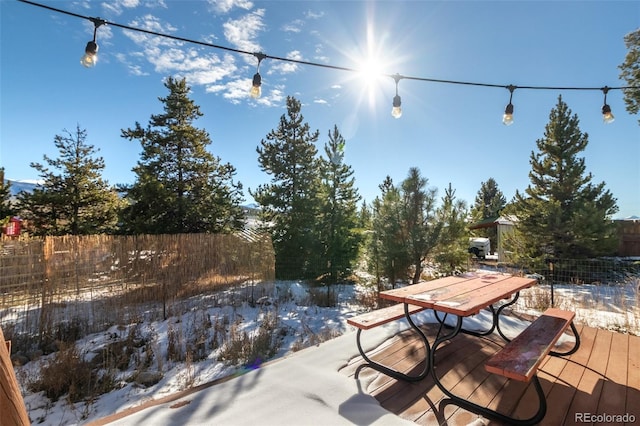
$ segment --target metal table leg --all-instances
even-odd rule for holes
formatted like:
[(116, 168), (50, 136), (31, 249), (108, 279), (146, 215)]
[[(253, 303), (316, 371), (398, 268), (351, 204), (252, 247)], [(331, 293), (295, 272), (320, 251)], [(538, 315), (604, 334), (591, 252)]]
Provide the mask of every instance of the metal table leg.
[(437, 348), (441, 343), (454, 337), (462, 331), (462, 323), (463, 317), (458, 317), (456, 325), (451, 332), (436, 339), (433, 344), (430, 355), (430, 361), (433, 380), (441, 391), (449, 398), (441, 402), (445, 405), (452, 404), (459, 406), (477, 414), (500, 421), (506, 424), (517, 426), (524, 425), (533, 425), (540, 422), (545, 416), (547, 407), (544, 392), (536, 375), (532, 378), (539, 402), (539, 407), (535, 415), (528, 419), (518, 419), (512, 418), (496, 411), (479, 405), (455, 395), (442, 384), (437, 375), (437, 371), (435, 361), (435, 355)]
[(361, 345), (361, 335), (362, 329), (358, 329), (356, 339), (358, 350), (366, 363), (358, 367), (355, 373), (355, 378), (357, 379), (361, 369), (368, 366), (391, 377), (402, 380), (413, 382), (419, 381), (427, 377), (431, 368), (430, 359), (431, 361), (431, 349), (426, 336), (414, 322), (409, 313), (409, 305), (404, 303), (405, 316), (411, 327), (418, 335), (422, 341), (426, 350), (425, 359), (425, 364), (422, 372), (415, 376), (404, 373), (372, 360), (367, 356)]

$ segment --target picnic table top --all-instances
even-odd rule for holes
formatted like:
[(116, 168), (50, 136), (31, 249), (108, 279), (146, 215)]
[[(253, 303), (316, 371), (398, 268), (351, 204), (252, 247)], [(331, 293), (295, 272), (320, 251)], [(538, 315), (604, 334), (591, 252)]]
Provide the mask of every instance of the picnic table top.
[(399, 288), (381, 292), (380, 297), (388, 300), (415, 305), (461, 316), (470, 316), (491, 305), (537, 283), (535, 278), (518, 277), (509, 274), (493, 273), (466, 273), (460, 275), (446, 277), (430, 281), (425, 281)]

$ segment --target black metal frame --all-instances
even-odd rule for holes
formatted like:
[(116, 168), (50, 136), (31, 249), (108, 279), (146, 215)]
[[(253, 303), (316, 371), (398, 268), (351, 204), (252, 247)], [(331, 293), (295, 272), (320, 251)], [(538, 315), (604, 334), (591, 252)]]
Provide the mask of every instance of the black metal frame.
[[(488, 305), (492, 313), (492, 327), (488, 330), (478, 332), (461, 328), (459, 331), (460, 332), (478, 337), (484, 337), (489, 335), (496, 331), (507, 342), (511, 341), (502, 331), (500, 327), (499, 318), (504, 309), (516, 303), (519, 297), (519, 292), (516, 292), (511, 300), (499, 306), (496, 311), (493, 305)], [(438, 337), (442, 327), (454, 328), (445, 324), (445, 320), (448, 315), (447, 312), (442, 320), (437, 312), (439, 311), (434, 310), (435, 316), (440, 324), (440, 329), (438, 333)]]
[[(456, 395), (444, 387), (437, 376), (435, 366), (435, 354), (439, 345), (445, 341), (453, 338), (460, 332), (477, 336), (486, 336), (496, 330), (505, 341), (509, 342), (511, 339), (504, 335), (500, 328), (499, 321), (500, 315), (504, 308), (515, 303), (519, 295), (518, 291), (512, 300), (500, 306), (497, 310), (491, 304), (490, 306), (493, 316), (493, 323), (490, 331), (477, 332), (462, 329), (463, 317), (458, 316), (456, 326), (451, 327), (444, 324), (447, 315), (441, 320), (436, 312), (436, 317), (441, 325), (440, 329), (431, 349), (429, 363), (432, 373), (432, 377), (437, 386), (448, 398), (441, 401), (443, 407), (447, 405), (452, 404), (459, 406), (477, 414), (514, 426), (534, 425), (540, 422), (546, 416), (547, 404), (545, 395), (536, 372), (533, 376), (532, 380), (539, 402), (538, 410), (533, 416), (528, 419), (516, 419), (486, 407), (481, 406)], [(575, 340), (573, 348), (566, 352), (561, 352), (551, 351), (549, 354), (553, 356), (567, 356), (576, 352), (580, 345), (580, 339), (579, 334), (572, 320), (570, 324)], [(440, 337), (440, 332), (443, 326), (452, 330), (447, 334)]]
[(360, 370), (365, 367), (369, 367), (382, 373), (394, 378), (411, 382), (416, 382), (421, 380), (428, 376), (430, 370), (431, 350), (429, 343), (426, 336), (415, 323), (412, 319), (409, 312), (409, 305), (404, 303), (405, 316), (411, 327), (418, 335), (424, 344), (426, 352), (425, 359), (425, 364), (422, 372), (415, 376), (404, 373), (372, 360), (367, 356), (361, 345), (361, 334), (363, 330), (359, 328), (357, 331), (356, 340), (358, 350), (365, 362), (356, 369), (355, 378), (358, 379)]
[[(450, 326), (445, 323), (448, 313), (441, 318), (438, 311), (434, 310), (435, 317), (440, 324), (434, 343), (430, 345), (425, 335), (412, 319), (409, 312), (409, 303), (404, 303), (405, 317), (413, 330), (419, 335), (426, 349), (426, 356), (424, 368), (420, 374), (413, 376), (393, 369), (370, 359), (363, 350), (360, 341), (362, 329), (357, 330), (357, 346), (361, 355), (366, 362), (358, 367), (355, 374), (356, 380), (361, 369), (367, 366), (394, 378), (411, 382), (416, 382), (422, 380), (431, 372), (433, 380), (438, 387), (447, 397), (441, 401), (441, 407), (451, 404), (459, 406), (477, 414), (514, 426), (536, 425), (545, 417), (547, 409), (546, 398), (536, 372), (530, 381), (534, 384), (539, 403), (537, 412), (531, 417), (527, 419), (516, 419), (488, 408), (479, 405), (454, 394), (442, 384), (437, 375), (435, 365), (435, 355), (438, 347), (444, 342), (452, 339), (460, 333), (481, 337), (487, 336), (496, 331), (507, 342), (512, 341), (500, 329), (500, 316), (505, 308), (514, 304), (519, 299), (519, 292), (516, 292), (510, 301), (502, 304), (496, 309), (493, 305), (489, 305), (492, 315), (492, 325), (489, 330), (481, 331), (463, 330), (463, 316), (457, 316), (456, 326)], [(572, 320), (570, 326), (575, 339), (574, 347), (566, 352), (551, 351), (549, 354), (553, 356), (567, 356), (576, 352), (580, 345), (580, 337)], [(441, 335), (443, 328), (451, 330), (446, 334)]]
[(547, 406), (545, 396), (537, 375), (532, 378), (539, 401), (539, 407), (536, 413), (530, 419), (515, 419), (491, 409), (481, 406), (456, 395), (449, 390), (440, 382), (435, 369), (435, 353), (439, 345), (445, 341), (451, 339), (461, 332), (465, 332), (462, 328), (463, 317), (458, 316), (457, 323), (451, 332), (445, 335), (439, 337), (435, 340), (431, 349), (429, 364), (431, 365), (432, 377), (438, 387), (448, 398), (441, 401), (442, 406), (453, 404), (485, 417), (497, 420), (506, 424), (517, 426), (532, 425), (540, 422), (546, 414)]

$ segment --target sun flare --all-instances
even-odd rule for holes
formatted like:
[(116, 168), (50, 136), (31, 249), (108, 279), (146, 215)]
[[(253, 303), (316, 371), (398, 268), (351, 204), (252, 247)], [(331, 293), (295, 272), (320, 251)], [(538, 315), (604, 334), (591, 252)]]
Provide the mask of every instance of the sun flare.
[(367, 57), (358, 68), (359, 70), (359, 77), (366, 86), (370, 86), (375, 84), (379, 84), (380, 80), (384, 77), (385, 70), (382, 62), (379, 58), (375, 57)]

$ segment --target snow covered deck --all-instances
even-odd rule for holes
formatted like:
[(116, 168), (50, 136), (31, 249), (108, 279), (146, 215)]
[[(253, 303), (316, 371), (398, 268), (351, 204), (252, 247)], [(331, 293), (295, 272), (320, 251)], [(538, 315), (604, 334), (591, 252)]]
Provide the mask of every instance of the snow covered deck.
[[(349, 425), (356, 424), (379, 425), (499, 425), (450, 404), (440, 411), (439, 404), (443, 396), (430, 377), (418, 382), (408, 383), (392, 379), (369, 368), (362, 369), (358, 381), (352, 376), (363, 360), (358, 354), (353, 332), (264, 365), (247, 373), (142, 404), (88, 424), (94, 426), (107, 424), (136, 426), (147, 425), (277, 425)], [(548, 411), (541, 425), (582, 424), (596, 420), (596, 424), (616, 422), (614, 417), (600, 418), (593, 416), (635, 416), (635, 422), (640, 421), (640, 337), (577, 325), (582, 341), (579, 351), (566, 358), (548, 357), (543, 363), (538, 376), (547, 395)], [(488, 339), (461, 334), (438, 350), (438, 370), (442, 381), (457, 393), (515, 416), (527, 416), (528, 399), (534, 397), (533, 389), (521, 382), (512, 382), (484, 371), (484, 361), (498, 350), (501, 339), (493, 333)], [(366, 352), (404, 369), (419, 368), (418, 363), (424, 356), (412, 333), (403, 329), (399, 321), (368, 331), (369, 341), (363, 343)], [(433, 323), (422, 326), (430, 340), (434, 339), (437, 329)]]

